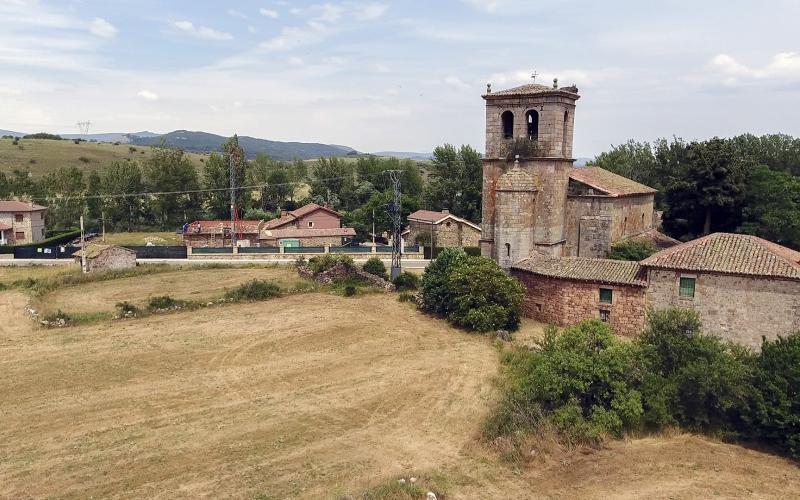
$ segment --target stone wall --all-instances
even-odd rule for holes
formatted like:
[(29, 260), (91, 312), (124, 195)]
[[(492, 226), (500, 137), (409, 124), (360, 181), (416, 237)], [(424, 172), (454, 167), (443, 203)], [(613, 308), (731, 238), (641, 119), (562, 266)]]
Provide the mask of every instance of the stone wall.
[[(626, 237), (641, 233), (653, 227), (653, 195), (646, 194), (637, 196), (619, 197), (576, 195), (568, 196), (566, 205), (565, 256), (573, 256), (604, 258), (611, 244)], [(608, 224), (602, 224), (602, 229), (596, 222), (600, 218), (607, 218)], [(607, 233), (602, 235), (596, 232), (601, 229)], [(591, 231), (593, 235), (588, 235), (584, 231)]]
[(416, 243), (418, 236), (422, 235), (427, 239), (432, 232), (436, 247), (478, 247), (481, 235), (481, 231), (464, 223), (453, 220), (449, 220), (437, 225), (433, 225), (414, 221), (409, 221), (408, 229), (409, 233), (406, 239), (409, 243)]
[(119, 247), (110, 247), (102, 252), (96, 257), (87, 259), (87, 267), (89, 272), (101, 272), (118, 269), (132, 268), (136, 266), (136, 256), (135, 252)]
[[(647, 292), (647, 304), (654, 309), (674, 307), (692, 309), (698, 312), (703, 323), (703, 331), (729, 341), (736, 342), (756, 349), (760, 347), (762, 335), (770, 339), (800, 330), (800, 282), (767, 278), (651, 269), (648, 273), (649, 285)], [(680, 276), (696, 278), (695, 297), (691, 299), (679, 297), (679, 280)]]
[[(600, 318), (600, 310), (608, 311), (610, 325), (618, 335), (633, 336), (639, 334), (644, 327), (646, 312), (646, 296), (644, 287), (629, 285), (611, 285), (546, 277), (515, 269), (511, 273), (519, 279), (526, 289), (526, 294), (523, 305), (523, 315), (538, 321), (564, 327), (573, 325), (587, 319)], [(613, 299), (611, 304), (600, 304), (600, 288), (612, 289)]]

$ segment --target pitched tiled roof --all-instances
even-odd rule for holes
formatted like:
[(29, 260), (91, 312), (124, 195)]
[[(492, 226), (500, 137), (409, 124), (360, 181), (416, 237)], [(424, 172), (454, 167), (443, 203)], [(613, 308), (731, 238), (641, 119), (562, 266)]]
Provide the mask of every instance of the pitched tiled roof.
[(647, 194), (656, 193), (656, 190), (647, 186), (599, 167), (577, 167), (570, 170), (570, 179), (585, 184), (610, 196), (626, 196), (638, 194)]
[(439, 224), (448, 219), (450, 219), (469, 225), (476, 229), (481, 230), (480, 226), (465, 219), (446, 212), (433, 211), (427, 210), (419, 210), (408, 215), (408, 220), (411, 221), (420, 222), (428, 224)]
[(12, 228), (12, 226), (4, 223), (0, 222), (0, 231), (2, 231), (7, 230)]
[(512, 269), (524, 271), (543, 276), (558, 278), (602, 283), (641, 286), (646, 286), (645, 282), (639, 278), (640, 266), (636, 262), (575, 257), (558, 258), (537, 254), (513, 265)]
[(0, 212), (32, 212), (36, 211), (47, 210), (47, 207), (36, 204), (30, 202), (26, 202), (13, 200), (0, 200)]
[(275, 219), (272, 219), (266, 222), (264, 226), (265, 229), (275, 229), (290, 223), (298, 218), (288, 212), (287, 214)]
[(642, 266), (657, 268), (713, 272), (746, 275), (765, 276), (795, 279), (800, 279), (800, 253), (790, 249), (754, 236), (728, 233), (715, 233), (659, 252), (642, 261)]
[[(197, 234), (210, 233), (221, 234), (224, 228), (231, 228), (231, 220), (204, 220), (202, 221), (195, 221), (189, 224), (187, 231), (188, 234)], [(237, 231), (249, 234), (258, 233), (262, 221), (248, 220), (241, 220), (237, 222)]]
[(261, 232), (261, 239), (269, 240), (273, 239), (290, 238), (317, 237), (351, 237), (356, 235), (355, 229), (346, 227), (344, 228), (314, 229), (302, 229), (292, 228), (271, 230), (267, 229)]
[(484, 98), (518, 96), (523, 96), (541, 94), (566, 93), (574, 94), (577, 96), (578, 89), (574, 86), (559, 88), (554, 88), (550, 86), (538, 84), (526, 84), (512, 88), (484, 94)]
[(681, 244), (680, 241), (666, 235), (654, 228), (653, 228), (646, 231), (624, 238), (618, 241), (640, 241), (647, 242), (659, 249), (665, 249)]
[(290, 223), (299, 218), (318, 210), (324, 210), (339, 218), (343, 217), (340, 213), (330, 208), (313, 203), (309, 203), (295, 210), (288, 212), (284, 215), (266, 222), (264, 227), (267, 229), (276, 229)]

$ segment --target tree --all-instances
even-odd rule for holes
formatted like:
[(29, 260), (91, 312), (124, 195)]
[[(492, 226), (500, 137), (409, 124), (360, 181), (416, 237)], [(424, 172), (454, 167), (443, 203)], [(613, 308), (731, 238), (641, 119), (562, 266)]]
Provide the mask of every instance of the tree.
[(750, 171), (747, 179), (743, 213), (743, 222), (736, 231), (755, 235), (781, 244), (800, 249), (800, 179), (785, 171), (775, 171), (764, 165), (759, 165)]
[(458, 150), (450, 144), (436, 147), (429, 174), (429, 184), (425, 194), (425, 206), (433, 210), (449, 209), (453, 214), (474, 222), (481, 222), (482, 168), (481, 156), (469, 146), (463, 146)]
[[(354, 210), (345, 213), (343, 220), (346, 225), (356, 229), (358, 240), (365, 240), (370, 239), (372, 230), (374, 212), (375, 233), (379, 234), (393, 230), (393, 222), (388, 212), (388, 207), (394, 200), (394, 194), (389, 191), (373, 194), (365, 204)], [(401, 223), (405, 226), (408, 215), (419, 209), (419, 204), (416, 199), (401, 195)]]
[(51, 228), (60, 229), (72, 229), (78, 226), (79, 220), (85, 209), (84, 191), (86, 187), (83, 180), (83, 174), (78, 168), (74, 167), (61, 167), (45, 176), (41, 183), (42, 189), (46, 193), (45, 198), (48, 209), (47, 216), (47, 223)]
[(102, 179), (97, 171), (92, 171), (89, 175), (87, 182), (86, 197), (86, 214), (90, 220), (98, 220), (102, 218), (103, 212), (103, 199), (99, 197), (103, 193), (102, 184)]
[[(314, 199), (321, 199), (329, 202), (334, 206), (341, 204), (345, 210), (355, 208), (352, 204), (354, 191), (354, 170), (352, 165), (337, 157), (318, 159), (314, 164), (311, 171), (311, 189), (310, 196)], [(336, 195), (335, 201), (331, 195)], [(338, 200), (338, 204), (333, 202)]]
[(191, 162), (186, 156), (183, 150), (160, 147), (154, 147), (152, 155), (144, 164), (143, 173), (145, 187), (148, 192), (182, 192), (174, 194), (159, 194), (150, 196), (147, 204), (156, 226), (163, 228), (169, 228), (181, 225), (195, 218), (201, 209), (200, 196), (194, 193), (183, 193), (187, 191), (195, 191), (199, 189), (199, 185), (197, 173)]
[(10, 195), (11, 191), (11, 184), (4, 173), (0, 171), (0, 198), (6, 198)]
[(278, 169), (285, 166), (281, 163), (274, 160), (263, 154), (258, 154), (254, 160), (248, 165), (248, 184), (262, 186), (258, 189), (259, 193), (259, 200), (258, 205), (262, 210), (267, 211), (276, 208), (271, 204), (269, 192), (270, 176)]
[(142, 216), (144, 199), (140, 196), (119, 196), (117, 195), (142, 193), (145, 189), (142, 177), (142, 171), (138, 163), (127, 161), (119, 161), (111, 164), (106, 171), (102, 179), (102, 191), (109, 196), (104, 198), (103, 203), (107, 223), (118, 229), (123, 229), (130, 231), (137, 227)]
[(230, 219), (230, 193), (229, 189), (230, 185), (229, 166), (225, 158), (221, 155), (217, 153), (212, 153), (204, 164), (203, 171), (203, 183), (205, 188), (212, 190), (204, 193), (204, 207), (212, 219)]
[(645, 259), (659, 250), (651, 243), (647, 241), (625, 240), (611, 246), (607, 254), (607, 258), (615, 260), (635, 261), (637, 262)]
[(268, 177), (268, 185), (265, 193), (269, 206), (276, 208), (282, 206), (287, 199), (291, 197), (294, 190), (294, 186), (291, 181), (290, 175), (288, 169), (283, 165), (279, 165), (277, 169), (273, 170)]

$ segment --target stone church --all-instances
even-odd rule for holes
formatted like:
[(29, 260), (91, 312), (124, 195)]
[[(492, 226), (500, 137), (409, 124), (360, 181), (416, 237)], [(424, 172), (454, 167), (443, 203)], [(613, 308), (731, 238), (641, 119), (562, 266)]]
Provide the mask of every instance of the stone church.
[(483, 97), (486, 102), (486, 151), (483, 164), (482, 238), (480, 242), (482, 255), (496, 259), (504, 269), (536, 252), (556, 257), (604, 257), (612, 243), (631, 237), (647, 238), (657, 243), (671, 241), (654, 230), (654, 189), (597, 167), (575, 168), (572, 156), (573, 135), (576, 104), (580, 97), (575, 86), (559, 88), (555, 80), (553, 86), (530, 84), (495, 92), (489, 87)]

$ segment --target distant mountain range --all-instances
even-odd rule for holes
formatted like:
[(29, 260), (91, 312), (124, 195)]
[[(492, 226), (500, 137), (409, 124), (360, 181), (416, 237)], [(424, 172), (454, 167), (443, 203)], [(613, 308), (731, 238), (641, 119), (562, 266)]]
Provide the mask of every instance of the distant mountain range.
[(387, 157), (391, 157), (403, 159), (410, 159), (420, 161), (426, 161), (431, 159), (433, 155), (432, 153), (404, 152), (394, 151), (382, 151), (371, 153), (376, 156)]
[(23, 133), (0, 129), (0, 137), (10, 135), (16, 137), (20, 137), (26, 134)]

